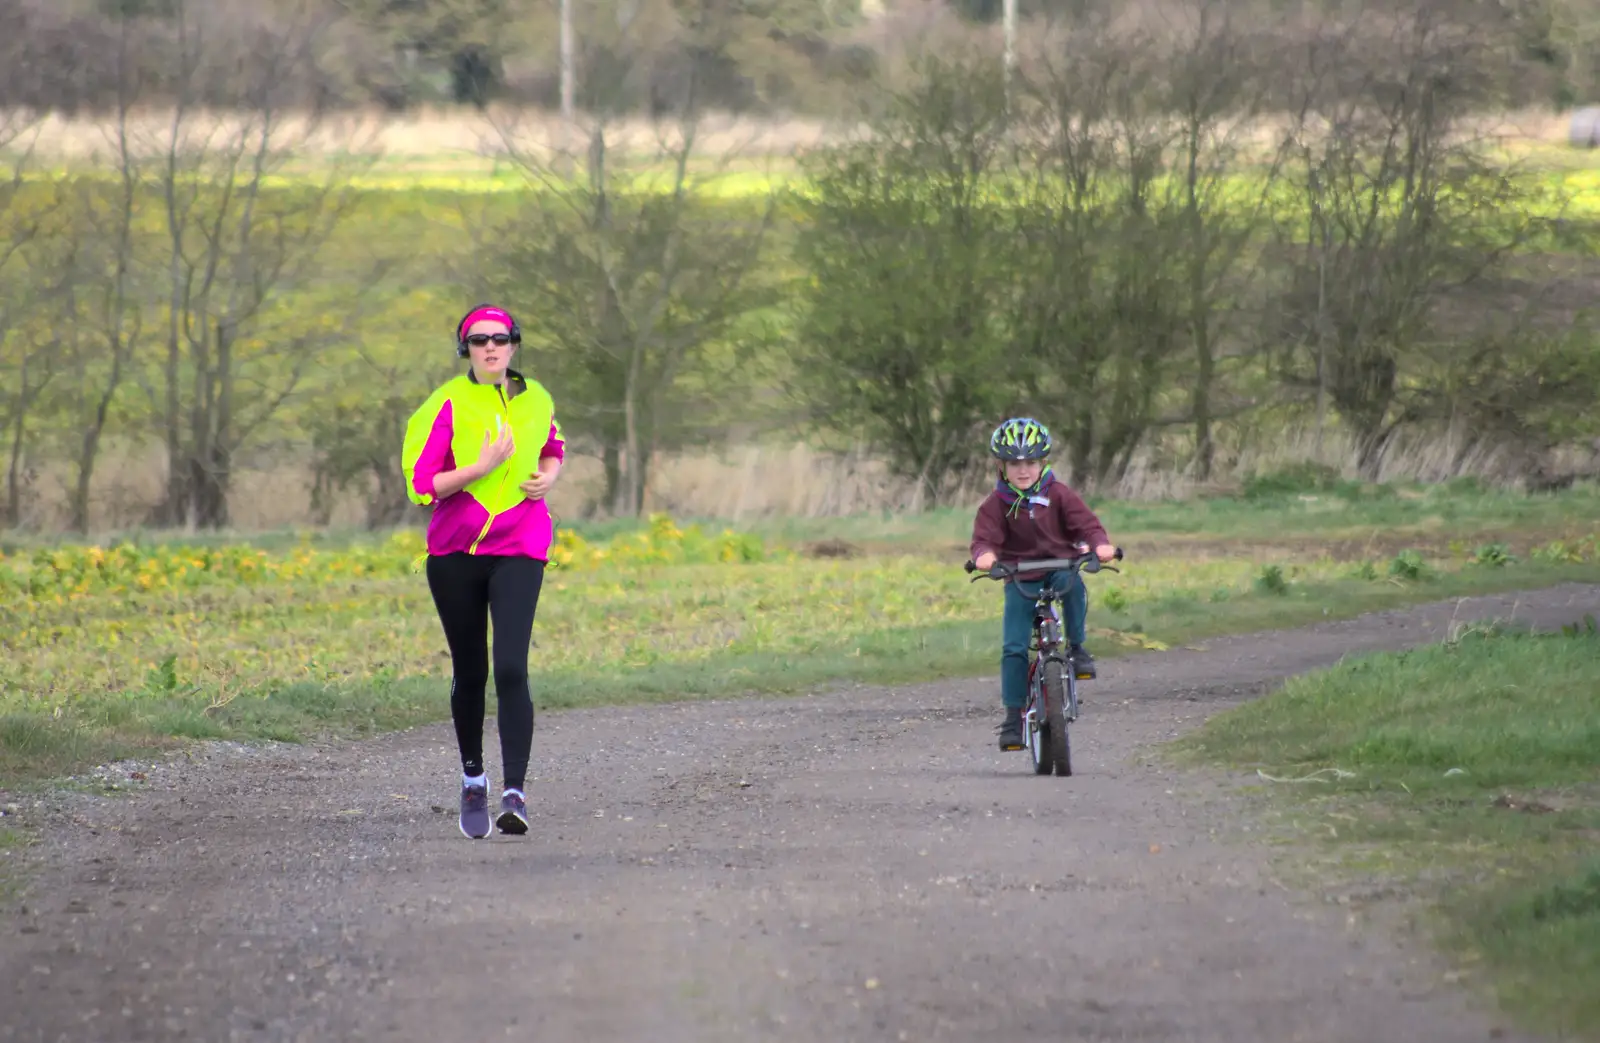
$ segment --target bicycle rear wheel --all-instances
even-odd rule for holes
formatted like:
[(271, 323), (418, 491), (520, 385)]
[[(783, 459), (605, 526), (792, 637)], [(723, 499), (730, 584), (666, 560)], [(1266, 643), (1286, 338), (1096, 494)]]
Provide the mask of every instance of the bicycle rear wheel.
[[(1058, 776), (1068, 776), (1072, 775), (1070, 743), (1066, 710), (1067, 700), (1066, 681), (1063, 663), (1053, 659), (1043, 663), (1042, 682), (1044, 699), (1047, 709), (1044, 729), (1048, 734), (1048, 748), (1050, 765)], [(1038, 773), (1046, 774), (1050, 771), (1048, 767)]]

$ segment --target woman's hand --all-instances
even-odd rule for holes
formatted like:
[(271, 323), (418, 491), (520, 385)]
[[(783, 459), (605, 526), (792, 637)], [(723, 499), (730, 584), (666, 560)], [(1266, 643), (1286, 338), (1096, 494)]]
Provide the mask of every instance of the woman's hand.
[(435, 475), (433, 481), (433, 493), (438, 500), (444, 500), (484, 477), (510, 458), (515, 447), (510, 427), (505, 427), (493, 435), (486, 433), (478, 459), (472, 463)]
[(521, 483), (519, 487), (526, 499), (536, 501), (544, 498), (554, 484), (555, 480), (555, 474), (548, 472), (537, 472), (529, 479)]
[(472, 466), (476, 478), (480, 478), (492, 472), (510, 458), (515, 448), (512, 429), (508, 425), (493, 435), (486, 432), (478, 459)]
[(977, 570), (986, 572), (990, 570), (997, 560), (997, 556), (992, 552), (985, 552), (975, 559), (974, 564)]
[(1107, 544), (1103, 544), (1095, 547), (1095, 552), (1099, 560), (1103, 563), (1109, 563), (1115, 559), (1116, 549), (1113, 545)]
[(540, 469), (530, 478), (518, 485), (527, 500), (534, 501), (543, 499), (554, 485), (559, 474), (562, 465), (560, 459), (551, 457), (540, 460)]

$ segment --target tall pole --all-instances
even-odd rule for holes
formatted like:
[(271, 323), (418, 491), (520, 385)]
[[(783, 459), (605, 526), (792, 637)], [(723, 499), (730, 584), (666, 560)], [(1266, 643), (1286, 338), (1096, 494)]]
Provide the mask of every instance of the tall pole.
[(1015, 45), (1016, 35), (1016, 0), (1003, 0), (1004, 68), (1006, 100), (1009, 107), (1012, 80), (1016, 61)]
[[(571, 15), (571, 0), (559, 0), (560, 96), (561, 115), (564, 120), (570, 121), (573, 116), (574, 96), (573, 43)], [(1015, 0), (1007, 0), (1008, 4)]]

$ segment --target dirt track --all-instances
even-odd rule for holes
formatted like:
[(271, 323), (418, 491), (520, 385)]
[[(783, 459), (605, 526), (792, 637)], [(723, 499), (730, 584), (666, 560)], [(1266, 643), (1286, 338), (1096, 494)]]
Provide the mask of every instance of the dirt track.
[(125, 799), (66, 794), (36, 814), (51, 826), (22, 909), (0, 913), (0, 1041), (284, 1040), (551, 1041), (1149, 1040), (1416, 1043), (1520, 1039), (1450, 985), (1421, 944), (1349, 924), (1349, 911), (1273, 883), (1264, 848), (1237, 844), (1230, 780), (1152, 768), (1135, 755), (1285, 677), (1355, 652), (1437, 640), (1450, 620), (1510, 616), (1549, 627), (1600, 610), (1600, 588), (1571, 586), (1534, 594), (1481, 599), (1105, 662), (1075, 735), (1075, 778), (1033, 778), (1023, 755), (993, 748), (994, 684), (963, 681), (802, 697), (541, 714), (536, 738), (530, 838), (467, 842), (453, 822), (457, 763), (444, 725), (349, 746), (212, 749), (192, 762), (152, 767), (141, 792)]

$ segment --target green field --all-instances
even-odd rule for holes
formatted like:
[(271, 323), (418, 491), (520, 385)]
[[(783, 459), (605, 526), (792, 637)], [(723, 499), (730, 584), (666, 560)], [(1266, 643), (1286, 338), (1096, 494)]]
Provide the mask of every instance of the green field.
[[(420, 535), (409, 529), (382, 538), (265, 536), (184, 542), (133, 538), (112, 546), (11, 544), (0, 570), (0, 777), (16, 780), (64, 774), (111, 755), (191, 737), (302, 738), (321, 732), (360, 733), (444, 717), (448, 660), (418, 562)], [(904, 681), (990, 673), (997, 658), (999, 591), (961, 573), (970, 521), (956, 511), (901, 518), (777, 523), (741, 534), (654, 519), (648, 526), (563, 528), (534, 634), (535, 699), (544, 707), (799, 690), (836, 681)], [(1092, 577), (1091, 647), (1100, 655), (1165, 646), (1229, 632), (1292, 625), (1440, 597), (1600, 577), (1595, 488), (1581, 487), (1557, 496), (1521, 497), (1458, 486), (1414, 495), (1358, 489), (1309, 501), (1302, 492), (1182, 505), (1101, 504), (1101, 513), (1129, 555), (1124, 574)]]
[[(488, 157), (440, 152), (424, 154), (366, 155), (360, 154), (296, 156), (274, 162), (279, 170), (262, 181), (268, 188), (294, 188), (332, 178), (362, 192), (407, 193), (495, 194), (536, 189), (527, 168), (509, 156)], [(804, 192), (803, 176), (794, 157), (782, 153), (741, 157), (702, 156), (691, 160), (689, 168), (695, 182), (715, 195), (730, 198), (754, 196), (785, 189)], [(1535, 173), (1542, 186), (1553, 194), (1569, 194), (1583, 214), (1600, 210), (1600, 169), (1591, 153), (1544, 148), (1514, 150), (1501, 156), (1506, 164), (1525, 173)], [(670, 186), (673, 163), (653, 152), (631, 155), (616, 152), (637, 187)], [(27, 180), (45, 182), (89, 174), (111, 175), (91, 164), (25, 167)], [(1248, 175), (1239, 174), (1236, 192), (1247, 199), (1258, 189)], [(0, 151), (0, 163), (24, 159)]]
[[(1531, 551), (1533, 544), (1564, 536), (1578, 539), (1596, 532), (1600, 509), (1600, 485), (1584, 483), (1556, 496), (1533, 496), (1489, 487), (1471, 478), (1433, 485), (1402, 483), (1379, 485), (1285, 475), (1247, 479), (1239, 495), (1189, 500), (1091, 502), (1114, 537), (1138, 549), (1154, 547), (1166, 552), (1222, 549), (1230, 553), (1283, 549), (1303, 555), (1325, 553), (1346, 560), (1420, 546), (1445, 556), (1470, 543), (1509, 539)], [(785, 542), (833, 540), (855, 541), (869, 549), (945, 545), (965, 547), (971, 533), (970, 511), (939, 510), (910, 515), (833, 518), (792, 518), (756, 523), (755, 532)], [(594, 532), (621, 531), (615, 522)]]
[(1462, 976), (1494, 993), (1504, 1007), (1537, 1028), (1568, 1038), (1600, 1039), (1600, 864), (1595, 845), (1600, 823), (1600, 633), (1593, 618), (1560, 634), (1536, 636), (1477, 626), (1444, 643), (1411, 652), (1364, 657), (1289, 682), (1275, 695), (1212, 719), (1199, 733), (1177, 744), (1186, 759), (1264, 771), (1275, 778), (1297, 779), (1322, 772), (1320, 784), (1278, 786), (1270, 801), (1291, 840), (1311, 841), (1317, 854), (1310, 870), (1300, 842), (1293, 862), (1312, 887), (1345, 886), (1382, 892), (1398, 887), (1427, 899), (1435, 911), (1432, 926)]

